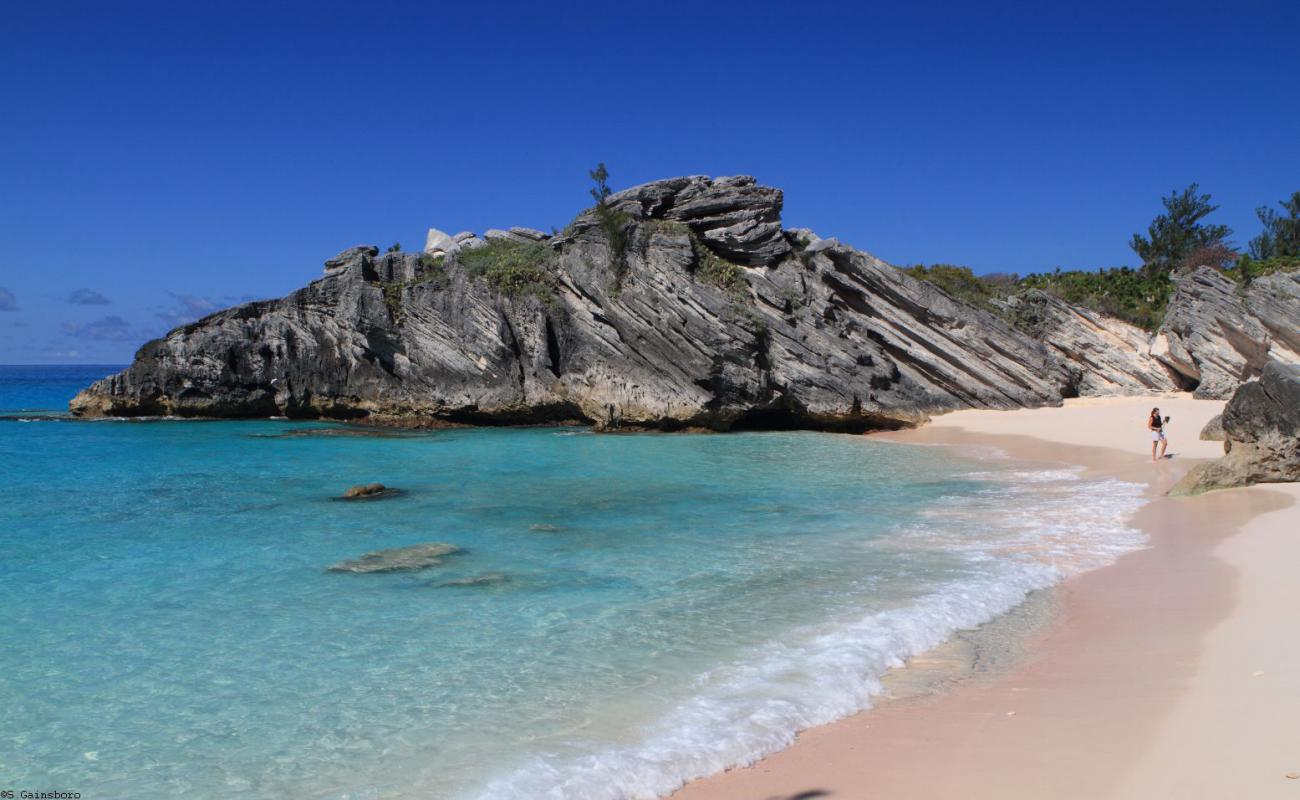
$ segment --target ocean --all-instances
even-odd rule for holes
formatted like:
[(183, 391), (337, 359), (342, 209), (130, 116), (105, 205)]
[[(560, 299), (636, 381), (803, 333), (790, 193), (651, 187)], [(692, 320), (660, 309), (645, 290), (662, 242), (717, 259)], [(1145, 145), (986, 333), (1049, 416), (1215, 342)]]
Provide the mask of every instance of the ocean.
[[(598, 434), (577, 428), (386, 431), (305, 421), (75, 421), (63, 414), (73, 393), (117, 367), (0, 367), (0, 709), (0, 773), (9, 789), (81, 792), (83, 797), (296, 798), (654, 798), (695, 777), (780, 749), (800, 730), (868, 707), (889, 667), (1018, 606), (1031, 593), (1144, 544), (1125, 520), (1142, 502), (1137, 484), (1084, 478), (1078, 469), (1020, 464), (995, 452), (897, 444), (866, 437), (799, 432), (714, 435)], [(326, 571), (329, 566), (371, 551), (435, 542), (462, 548), (438, 565), (416, 572), (355, 574)], [(348, 502), (335, 499), (351, 485), (377, 481), (403, 491), (392, 498)]]

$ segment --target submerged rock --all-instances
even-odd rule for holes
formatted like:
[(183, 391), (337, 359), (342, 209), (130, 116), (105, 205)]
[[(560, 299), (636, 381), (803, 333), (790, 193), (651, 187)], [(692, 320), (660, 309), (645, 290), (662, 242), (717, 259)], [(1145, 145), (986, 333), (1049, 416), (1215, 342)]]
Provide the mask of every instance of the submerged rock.
[(406, 431), (394, 428), (379, 428), (367, 426), (350, 426), (345, 427), (293, 428), (275, 433), (258, 433), (249, 435), (255, 438), (285, 438), (289, 439), (306, 438), (336, 438), (340, 437), (379, 438), (408, 438), (425, 434), (419, 431)]
[(399, 490), (387, 487), (381, 483), (372, 483), (364, 485), (355, 485), (346, 490), (340, 499), (356, 500), (363, 499), (376, 499), (382, 497), (389, 497), (398, 494)]
[(498, 585), (509, 582), (510, 578), (506, 575), (501, 573), (487, 573), (481, 575), (471, 576), (439, 582), (435, 586), (442, 587), (477, 587)]
[(1258, 380), (1242, 385), (1233, 395), (1221, 418), (1229, 449), (1225, 456), (1217, 461), (1196, 465), (1169, 493), (1179, 495), (1197, 494), (1209, 490), (1262, 483), (1300, 481), (1300, 366), (1270, 362)]
[(328, 567), (328, 571), (335, 572), (366, 573), (422, 570), (443, 563), (443, 557), (460, 552), (460, 548), (454, 545), (442, 543), (429, 543), (405, 547), (381, 550), (367, 553), (355, 559), (344, 561)]

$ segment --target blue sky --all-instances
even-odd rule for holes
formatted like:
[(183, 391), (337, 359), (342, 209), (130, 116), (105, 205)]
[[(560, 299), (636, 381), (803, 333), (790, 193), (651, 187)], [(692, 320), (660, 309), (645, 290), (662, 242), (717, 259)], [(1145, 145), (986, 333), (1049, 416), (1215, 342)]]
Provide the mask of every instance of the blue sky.
[(786, 225), (811, 227), (898, 263), (960, 262), (984, 273), (1134, 264), (1127, 240), (1160, 210), (1160, 197), (1195, 180), (1223, 207), (1213, 219), (1232, 225), (1241, 244), (1258, 230), (1253, 209), (1300, 190), (1300, 3), (746, 4), (674, 3), (245, 3), (7, 2), (0, 37), (0, 336), (0, 363), (124, 363), (143, 341), (209, 311), (247, 299), (282, 295), (318, 276), (323, 260), (353, 243), (421, 245), (425, 228), (560, 227), (588, 201), (586, 170), (604, 160), (615, 188), (678, 174), (748, 174), (786, 190)]

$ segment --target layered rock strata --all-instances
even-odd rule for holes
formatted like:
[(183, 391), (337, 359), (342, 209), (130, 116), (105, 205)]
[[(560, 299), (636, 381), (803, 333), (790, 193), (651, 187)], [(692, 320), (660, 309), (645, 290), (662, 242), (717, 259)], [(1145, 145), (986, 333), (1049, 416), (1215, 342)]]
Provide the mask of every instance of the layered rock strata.
[(1196, 398), (1227, 399), (1243, 383), (1259, 376), (1269, 360), (1300, 365), (1300, 272), (1277, 273), (1256, 279), (1245, 289), (1219, 271), (1206, 266), (1174, 274), (1175, 289), (1164, 320), (1152, 346), (1152, 355), (1179, 375), (1181, 382), (1193, 388)]
[[(588, 210), (555, 238), (522, 228), (490, 233), (470, 257), (467, 237), (430, 236), (429, 254), (380, 253), (372, 246), (353, 247), (326, 262), (325, 276), (283, 299), (257, 302), (219, 312), (144, 345), (130, 368), (90, 387), (72, 402), (72, 411), (81, 416), (125, 415), (330, 417), (405, 424), (586, 422), (601, 428), (716, 429), (801, 427), (855, 431), (911, 425), (943, 410), (1054, 404), (1078, 391), (1082, 373), (1047, 347), (991, 313), (969, 307), (865, 253), (812, 234), (781, 229), (782, 193), (748, 179), (689, 177), (651, 183), (612, 195), (605, 217)], [(611, 238), (610, 217), (621, 226)]]

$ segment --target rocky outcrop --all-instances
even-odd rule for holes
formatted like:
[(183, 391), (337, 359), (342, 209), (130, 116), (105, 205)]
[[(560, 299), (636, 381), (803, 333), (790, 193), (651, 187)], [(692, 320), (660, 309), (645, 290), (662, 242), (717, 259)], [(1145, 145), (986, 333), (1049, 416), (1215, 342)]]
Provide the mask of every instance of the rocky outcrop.
[(483, 238), (489, 241), (498, 239), (524, 243), (531, 242), (540, 242), (549, 239), (550, 235), (537, 230), (523, 227), (513, 227), (508, 230), (490, 229), (485, 232)]
[(1008, 313), (1018, 326), (1047, 345), (1079, 373), (1078, 393), (1082, 395), (1146, 394), (1174, 391), (1180, 389), (1176, 374), (1166, 365), (1150, 356), (1150, 334), (1130, 324), (1082, 307), (1072, 305), (1051, 294), (1035, 289), (1011, 298), (1006, 304)]
[(693, 176), (654, 182), (616, 193), (608, 199), (611, 206), (637, 220), (657, 219), (684, 223), (722, 257), (741, 264), (756, 266), (774, 263), (791, 251), (792, 247), (781, 226), (780, 217), (784, 194), (778, 189), (757, 185), (753, 177), (745, 176), (712, 179), (702, 176)]
[(1180, 495), (1197, 494), (1208, 490), (1261, 483), (1300, 481), (1300, 366), (1269, 362), (1259, 379), (1242, 385), (1233, 395), (1223, 413), (1222, 425), (1226, 436), (1226, 455), (1218, 461), (1197, 465), (1171, 490), (1171, 494)]
[(429, 543), (369, 552), (357, 558), (341, 562), (328, 567), (327, 571), (334, 572), (362, 573), (375, 573), (405, 571), (415, 571), (429, 568), (443, 563), (443, 557), (460, 552), (458, 546), (442, 543)]
[(625, 222), (615, 242), (592, 210), (584, 213), (555, 238), (515, 228), (498, 238), (451, 237), (461, 248), (437, 259), (353, 247), (327, 262), (324, 277), (280, 300), (256, 302), (219, 312), (144, 345), (128, 370), (92, 385), (71, 403), (79, 416), (130, 415), (326, 417), (401, 424), (586, 422), (601, 428), (718, 429), (801, 427), (840, 430), (892, 428), (918, 423), (934, 412), (967, 407), (1000, 408), (1053, 404), (1079, 391), (1083, 370), (997, 316), (957, 302), (933, 286), (836, 241), (780, 229), (781, 192), (748, 179), (688, 177), (656, 182), (614, 194), (609, 201)]
[(436, 228), (431, 228), (427, 231), (425, 247), (423, 252), (435, 257), (448, 255), (460, 249), (460, 243), (450, 235)]
[(1256, 279), (1245, 289), (1219, 271), (1206, 266), (1174, 274), (1175, 289), (1164, 320), (1153, 344), (1152, 354), (1180, 376), (1198, 398), (1226, 399), (1244, 382), (1259, 376), (1269, 360), (1300, 364), (1300, 273), (1278, 273)]

